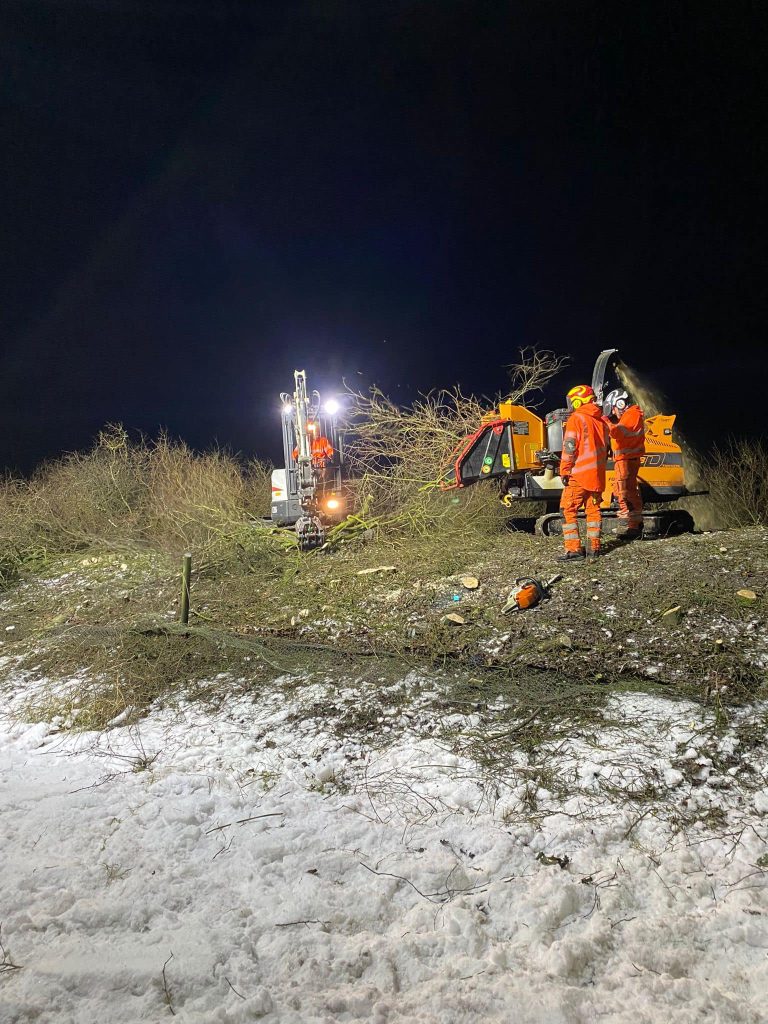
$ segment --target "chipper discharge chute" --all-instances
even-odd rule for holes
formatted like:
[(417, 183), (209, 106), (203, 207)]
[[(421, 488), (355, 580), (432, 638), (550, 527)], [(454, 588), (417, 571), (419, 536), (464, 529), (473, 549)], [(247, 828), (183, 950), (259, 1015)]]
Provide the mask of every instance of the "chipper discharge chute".
[(285, 467), (272, 470), (271, 518), (277, 525), (295, 527), (300, 549), (306, 550), (322, 545), (325, 540), (326, 527), (343, 519), (346, 514), (343, 487), (343, 470), (344, 464), (342, 438), (338, 423), (338, 403), (332, 399), (323, 404), (319, 392), (308, 390), (305, 370), (295, 370), (294, 375), (294, 394), (282, 393), (282, 430)]
[[(522, 406), (501, 402), (498, 408), (485, 416), (477, 430), (456, 449), (446, 470), (441, 485), (443, 489), (463, 488), (484, 480), (497, 480), (503, 502), (534, 501), (543, 503), (547, 511), (536, 522), (536, 532), (547, 535), (563, 532), (559, 506), (563, 486), (557, 472), (563, 447), (564, 425), (570, 414), (568, 409), (556, 409), (542, 417)], [(645, 419), (645, 450), (638, 478), (644, 504), (671, 503), (691, 493), (686, 488), (682, 449), (673, 439), (674, 415), (654, 415)], [(646, 538), (690, 532), (693, 528), (692, 516), (685, 510), (648, 510), (643, 512), (643, 534)], [(622, 386), (616, 375), (618, 349), (608, 349), (600, 353), (594, 367), (592, 385), (599, 405), (614, 387)], [(604, 527), (609, 533), (616, 525), (616, 506), (613, 496), (614, 462), (609, 458), (603, 502)]]

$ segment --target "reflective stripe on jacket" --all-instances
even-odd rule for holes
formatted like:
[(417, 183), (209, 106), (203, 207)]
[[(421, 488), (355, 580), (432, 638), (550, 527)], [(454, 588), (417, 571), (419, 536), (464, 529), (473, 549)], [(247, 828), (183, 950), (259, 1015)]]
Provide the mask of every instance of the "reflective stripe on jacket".
[(572, 413), (565, 424), (562, 455), (559, 470), (560, 475), (571, 477), (587, 490), (596, 492), (604, 490), (609, 435), (608, 426), (596, 404), (588, 403)]
[(639, 458), (645, 454), (645, 430), (643, 413), (639, 406), (633, 404), (625, 410), (617, 424), (609, 423), (609, 427), (614, 461), (618, 462), (633, 458)]

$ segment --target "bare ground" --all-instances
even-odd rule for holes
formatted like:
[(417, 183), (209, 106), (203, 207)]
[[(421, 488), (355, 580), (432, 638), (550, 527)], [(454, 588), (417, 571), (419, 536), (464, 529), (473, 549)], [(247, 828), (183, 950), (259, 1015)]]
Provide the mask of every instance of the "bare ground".
[[(242, 659), (272, 651), (282, 668), (311, 653), (347, 667), (365, 657), (452, 668), (484, 675), (533, 669), (565, 676), (575, 685), (614, 685), (641, 680), (701, 699), (747, 700), (764, 687), (768, 660), (768, 531), (758, 527), (621, 545), (616, 544), (597, 562), (558, 564), (559, 542), (514, 532), (488, 537), (427, 538), (398, 546), (370, 542), (327, 554), (270, 558), (261, 571), (195, 580), (192, 587), (193, 634), (173, 635), (179, 592), (177, 567), (151, 552), (95, 552), (53, 560), (45, 572), (7, 590), (0, 603), (0, 639), (12, 663), (37, 664), (50, 675), (93, 671), (128, 679), (143, 657), (162, 675), (202, 676), (247, 668)], [(560, 569), (564, 575), (541, 606), (523, 613), (501, 611), (517, 577), (549, 578)], [(473, 575), (480, 585), (470, 590), (461, 581)]]
[[(190, 629), (178, 625), (178, 567), (152, 553), (98, 552), (58, 559), (46, 571), (7, 590), (0, 603), (0, 689), (11, 694), (20, 677), (29, 693), (19, 712), (27, 719), (52, 721), (56, 728), (108, 729), (140, 720), (148, 708), (197, 700), (221, 706), (240, 694), (272, 705), (283, 693), (291, 717), (320, 725), (337, 742), (349, 737), (371, 748), (386, 746), (400, 727), (434, 739), (478, 765), (482, 787), (520, 782), (525, 813), (535, 818), (537, 790), (567, 796), (598, 735), (622, 737), (620, 765), (611, 749), (598, 752), (612, 772), (601, 781), (643, 813), (646, 804), (679, 814), (664, 773), (677, 773), (695, 788), (712, 772), (748, 804), (763, 782), (752, 766), (755, 752), (766, 745), (768, 697), (768, 530), (752, 528), (617, 546), (596, 563), (567, 564), (549, 599), (528, 613), (501, 613), (516, 576), (550, 577), (558, 570), (558, 542), (514, 532), (502, 536), (431, 539), (396, 547), (372, 543), (326, 554), (267, 560), (264, 571), (194, 580)], [(630, 764), (625, 751), (644, 695), (666, 698), (660, 722), (676, 720), (675, 702), (695, 724), (697, 759), (687, 758), (689, 739), (662, 743), (661, 730), (641, 730), (643, 749)], [(647, 747), (657, 732), (666, 760), (661, 768)], [(694, 804), (697, 818), (715, 813), (707, 802)], [(461, 583), (467, 575), (478, 579), (476, 590)]]

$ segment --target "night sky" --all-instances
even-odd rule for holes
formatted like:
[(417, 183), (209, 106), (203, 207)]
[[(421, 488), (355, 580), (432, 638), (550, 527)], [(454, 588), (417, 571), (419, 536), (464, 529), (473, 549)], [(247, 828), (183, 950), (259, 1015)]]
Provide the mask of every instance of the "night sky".
[(504, 387), (506, 365), (523, 344), (551, 348), (574, 357), (551, 399), (589, 377), (598, 350), (612, 346), (662, 387), (684, 430), (703, 447), (727, 433), (763, 433), (766, 403), (768, 83), (766, 5), (755, 2), (467, 2), (188, 0), (4, 0), (0, 25), (2, 154), (0, 295), (2, 463), (25, 472), (44, 457), (85, 446), (109, 420), (153, 435), (162, 426), (201, 449), (216, 441), (247, 454), (279, 455), (279, 391), (291, 388), (293, 367), (307, 367), (314, 387), (378, 384), (403, 402), (428, 387), (460, 384), (489, 395)]

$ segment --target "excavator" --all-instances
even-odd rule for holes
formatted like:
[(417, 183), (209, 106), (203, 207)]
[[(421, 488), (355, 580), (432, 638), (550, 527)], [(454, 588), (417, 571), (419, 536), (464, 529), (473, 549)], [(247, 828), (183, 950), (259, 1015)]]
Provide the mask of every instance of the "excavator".
[(271, 521), (277, 525), (294, 527), (300, 550), (310, 550), (325, 543), (327, 527), (344, 519), (347, 513), (345, 495), (342, 484), (344, 461), (343, 442), (338, 420), (339, 405), (334, 398), (323, 403), (319, 391), (309, 391), (306, 371), (297, 369), (294, 373), (294, 392), (281, 394), (282, 408), (281, 412), (283, 447), (285, 466), (271, 471)]
[[(562, 535), (562, 522), (559, 506), (563, 485), (557, 472), (563, 445), (563, 433), (570, 411), (562, 407), (547, 413), (543, 419), (525, 407), (502, 401), (497, 408), (484, 416), (478, 429), (463, 441), (454, 452), (441, 481), (442, 490), (468, 487), (484, 480), (497, 480), (503, 502), (509, 506), (522, 500), (543, 503), (546, 511), (535, 521), (535, 533), (546, 536)], [(643, 520), (643, 537), (647, 539), (691, 532), (695, 526), (691, 514), (684, 509), (660, 509), (656, 507), (695, 493), (686, 488), (683, 452), (672, 436), (676, 415), (658, 415), (648, 416), (645, 421), (645, 455), (642, 459), (639, 480), (644, 505)], [(591, 382), (599, 405), (612, 390), (622, 386), (618, 371), (621, 365), (617, 349), (605, 349), (596, 359)], [(604, 530), (615, 533), (617, 508), (613, 496), (614, 463), (609, 459), (602, 505)]]

